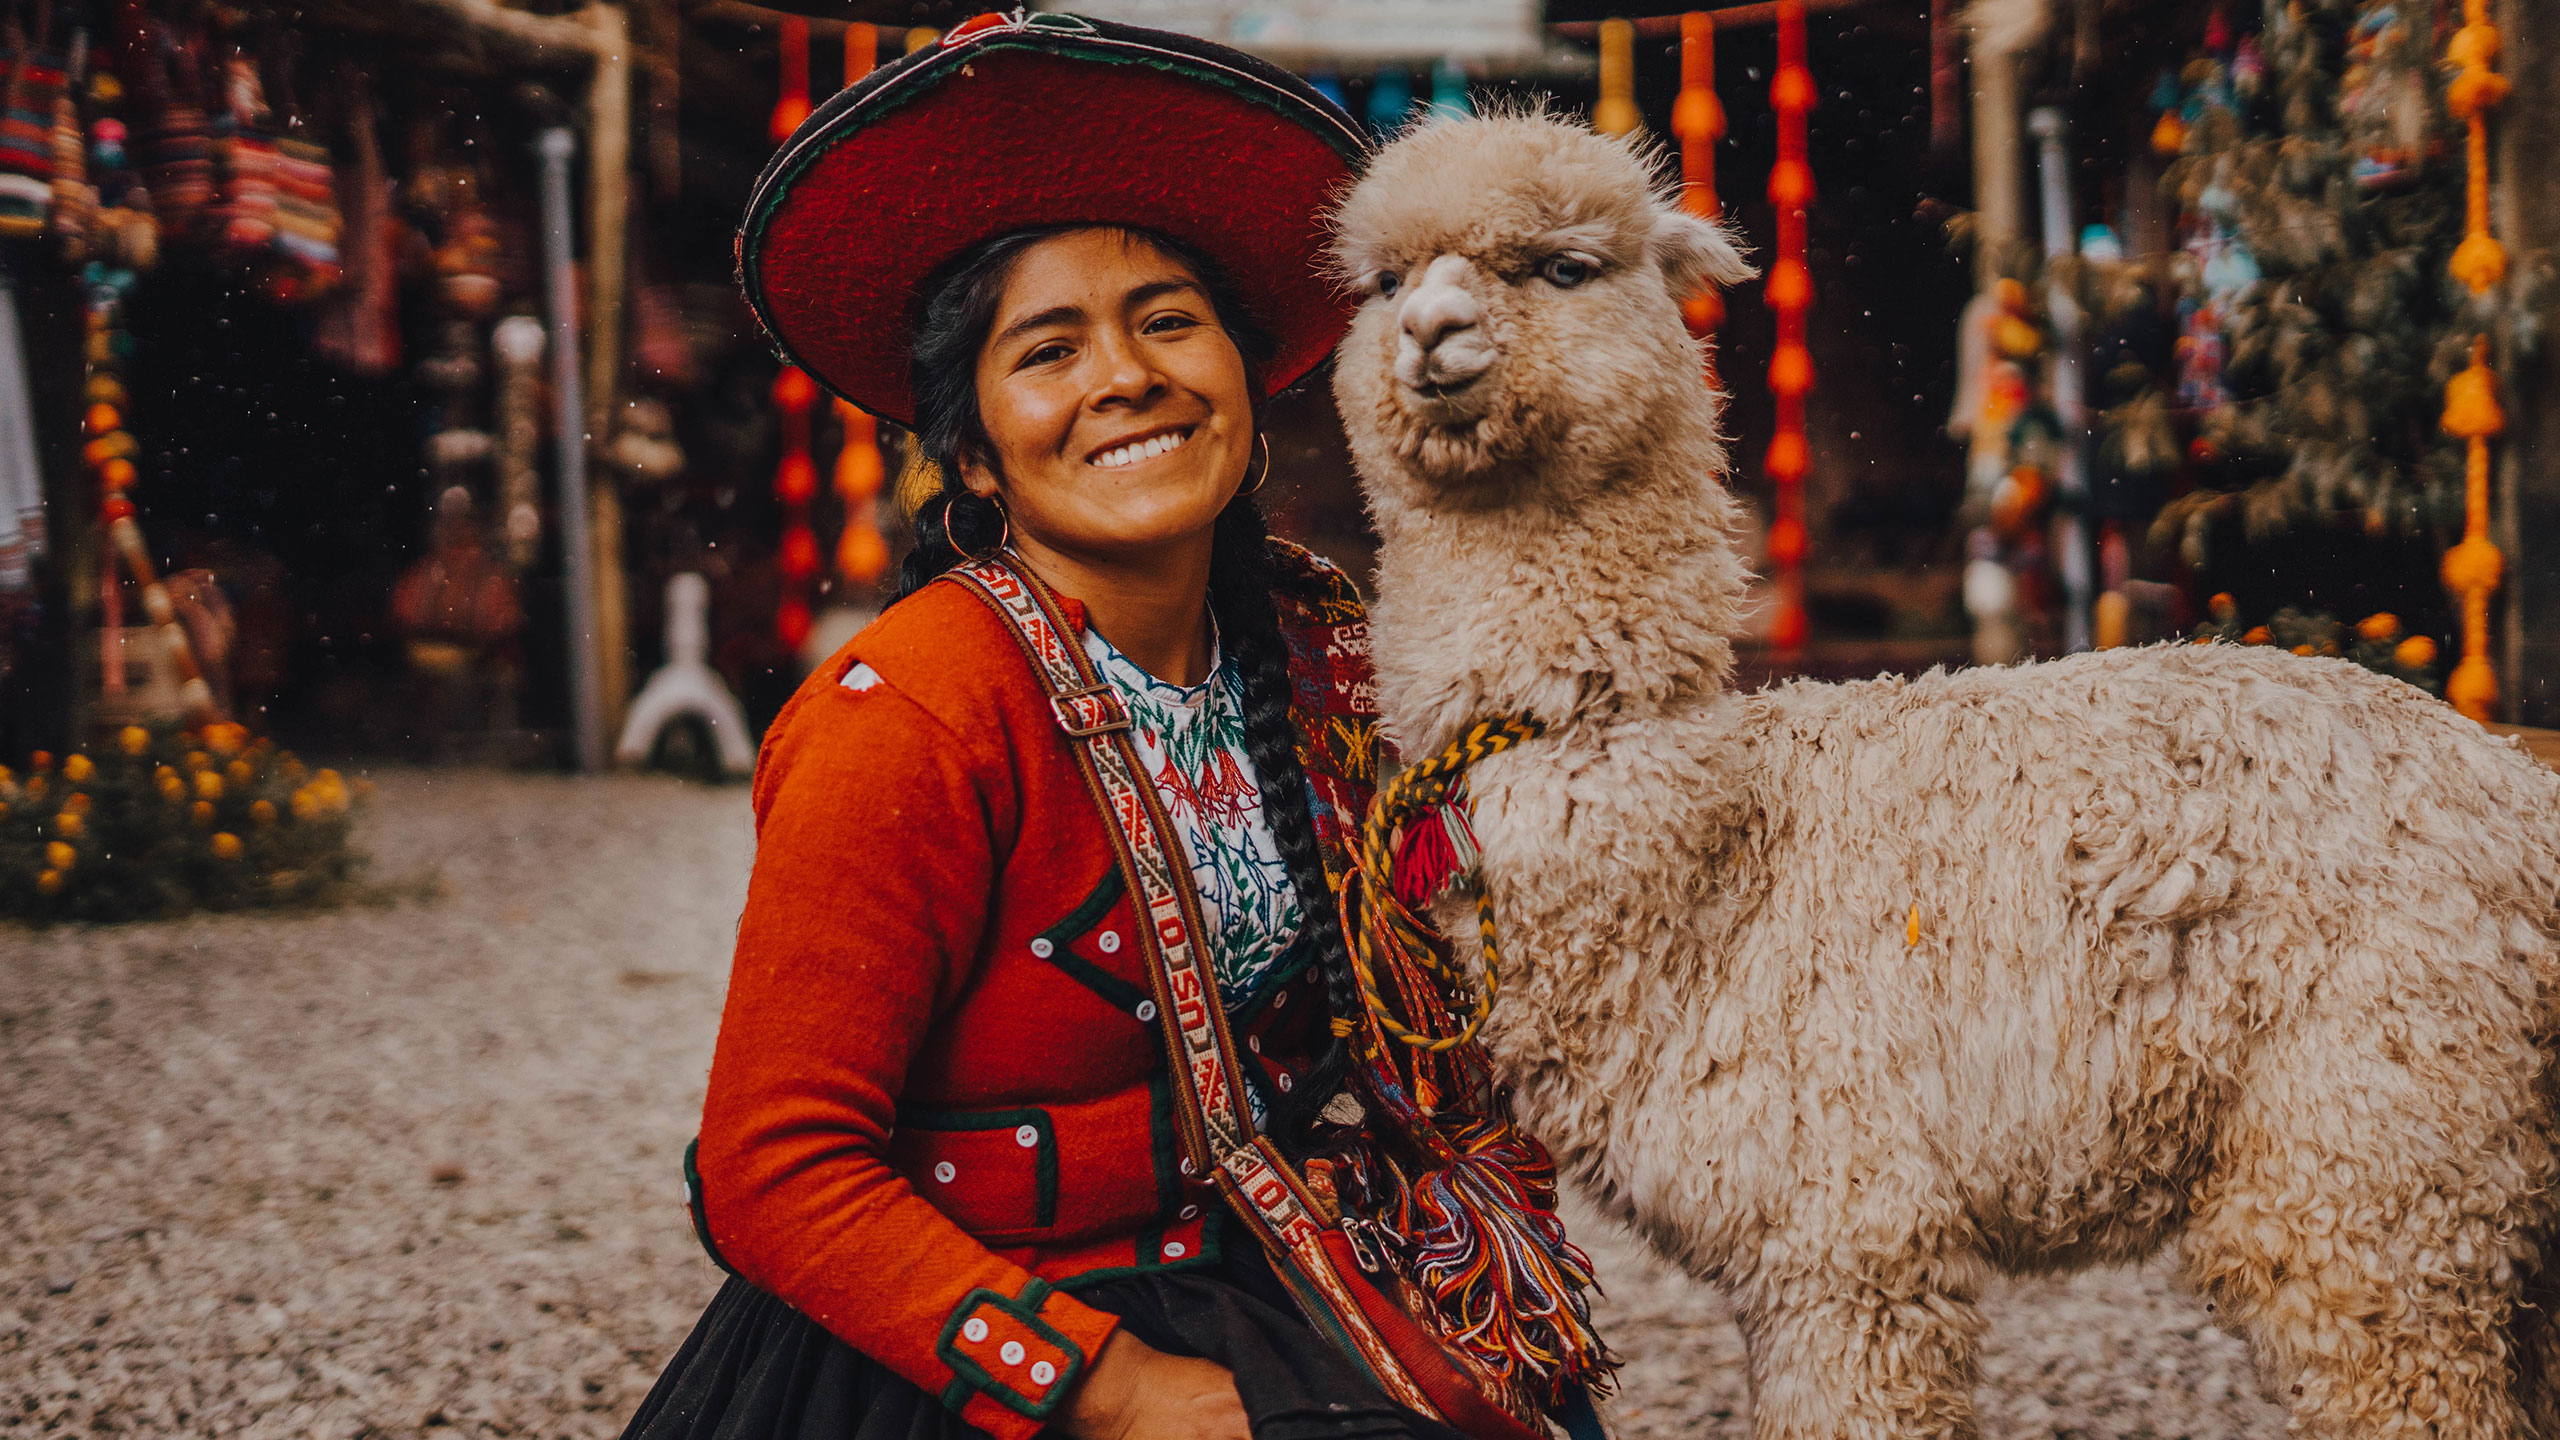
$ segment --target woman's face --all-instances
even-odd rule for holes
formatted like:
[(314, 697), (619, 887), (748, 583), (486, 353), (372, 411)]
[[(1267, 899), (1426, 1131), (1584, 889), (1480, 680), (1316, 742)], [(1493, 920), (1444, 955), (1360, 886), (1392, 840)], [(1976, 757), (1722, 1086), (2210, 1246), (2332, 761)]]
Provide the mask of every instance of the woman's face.
[(975, 494), (1002, 499), (1017, 537), (1081, 558), (1108, 562), (1204, 538), (1243, 480), (1255, 439), (1249, 383), (1242, 356), (1217, 319), (1207, 293), (1189, 267), (1141, 237), (1097, 228), (1048, 237), (1021, 253), (1007, 278), (976, 367), (977, 402), (996, 465), (964, 460), (963, 480)]

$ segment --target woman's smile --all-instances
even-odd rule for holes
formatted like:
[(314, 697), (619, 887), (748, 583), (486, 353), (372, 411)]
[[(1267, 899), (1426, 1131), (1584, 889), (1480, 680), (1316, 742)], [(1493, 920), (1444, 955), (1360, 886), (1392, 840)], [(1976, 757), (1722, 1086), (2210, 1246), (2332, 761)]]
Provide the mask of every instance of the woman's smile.
[(1087, 460), (1087, 464), (1104, 469), (1125, 469), (1173, 452), (1189, 440), (1196, 426), (1183, 426), (1157, 431), (1135, 439), (1116, 442), (1094, 452)]

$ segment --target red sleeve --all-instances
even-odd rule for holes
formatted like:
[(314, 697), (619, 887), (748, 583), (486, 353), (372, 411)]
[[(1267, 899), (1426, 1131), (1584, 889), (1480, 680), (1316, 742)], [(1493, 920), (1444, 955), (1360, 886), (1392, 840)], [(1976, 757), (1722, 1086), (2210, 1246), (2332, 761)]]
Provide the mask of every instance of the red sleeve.
[(1004, 774), (1002, 755), (984, 755), (885, 682), (856, 693), (831, 682), (829, 666), (785, 709), (761, 758), (754, 791), (758, 846), (708, 1089), (698, 1155), (703, 1208), (713, 1242), (728, 1265), (1001, 1440), (1027, 1440), (1053, 1415), (1117, 1322), (992, 1253), (919, 1195), (885, 1162), (899, 1094), (917, 1048), (967, 980), (995, 881), (994, 838), (1013, 822), (1009, 787), (976, 778)]

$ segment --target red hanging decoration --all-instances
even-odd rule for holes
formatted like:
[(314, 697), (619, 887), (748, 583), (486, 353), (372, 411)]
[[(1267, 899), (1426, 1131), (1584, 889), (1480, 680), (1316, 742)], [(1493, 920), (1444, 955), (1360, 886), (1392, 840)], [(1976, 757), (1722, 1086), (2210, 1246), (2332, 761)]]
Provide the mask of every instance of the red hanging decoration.
[[(1714, 148), (1726, 133), (1726, 115), (1714, 88), (1714, 19), (1708, 12), (1690, 12), (1681, 17), (1681, 86), (1672, 109), (1671, 126), (1679, 141), (1683, 180), (1682, 205), (1687, 212), (1711, 220), (1720, 216), (1721, 203), (1716, 190)], [(1706, 286), (1685, 301), (1683, 315), (1692, 333), (1703, 339), (1718, 329), (1726, 313), (1719, 291)]]
[(777, 145), (787, 140), (810, 115), (809, 57), (807, 20), (795, 17), (782, 20), (779, 39), (781, 74), (781, 93), (770, 120), (770, 137)]
[(812, 415), (818, 394), (816, 383), (803, 371), (788, 366), (777, 376), (772, 393), (779, 412), (782, 450), (774, 481), (775, 496), (783, 505), (784, 521), (777, 552), (782, 597), (777, 607), (776, 636), (785, 647), (796, 652), (813, 623), (807, 593), (820, 568), (819, 551), (810, 520), (810, 503), (816, 491), (816, 473), (811, 454)]
[(1808, 548), (1802, 487), (1811, 465), (1804, 429), (1805, 403), (1816, 376), (1806, 341), (1806, 317), (1813, 295), (1806, 259), (1806, 212), (1816, 193), (1808, 158), (1809, 115), (1818, 98), (1807, 62), (1806, 0), (1780, 0), (1777, 14), (1779, 58), (1770, 93), (1778, 124), (1777, 157), (1767, 189), (1776, 217), (1775, 259), (1766, 282), (1765, 300), (1775, 320), (1776, 340), (1767, 381), (1775, 402), (1775, 430), (1765, 465), (1775, 491), (1775, 515), (1768, 543), (1768, 560), (1779, 599), (1771, 639), (1780, 651), (1800, 650), (1808, 638), (1802, 566)]

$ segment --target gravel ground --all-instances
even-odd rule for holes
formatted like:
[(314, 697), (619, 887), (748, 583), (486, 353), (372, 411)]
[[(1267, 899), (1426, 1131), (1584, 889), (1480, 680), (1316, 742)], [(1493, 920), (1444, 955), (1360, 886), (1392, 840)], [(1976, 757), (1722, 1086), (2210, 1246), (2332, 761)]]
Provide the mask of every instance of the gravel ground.
[[(0, 1436), (60, 1433), (276, 1437), (613, 1436), (682, 1337), (718, 1278), (693, 1245), (679, 1199), (677, 1160), (694, 1123), (751, 842), (745, 791), (628, 777), (592, 781), (452, 772), (386, 772), (362, 829), (379, 878), (439, 877), (433, 897), (319, 914), (0, 934), (0, 1340)], [(2279, 1435), (2279, 1415), (2257, 1395), (2243, 1352), (2156, 1268), (2006, 1285), (1994, 1293), (1980, 1400), (1985, 1435), (2223, 1439)], [(1750, 1409), (1739, 1338), (1721, 1301), (1594, 1220), (1580, 1225), (1609, 1289), (1603, 1325), (1629, 1362), (1617, 1413), (1626, 1440), (1747, 1434)]]

